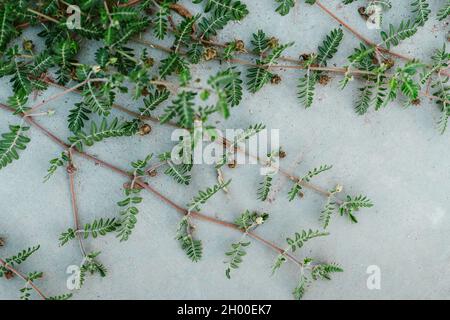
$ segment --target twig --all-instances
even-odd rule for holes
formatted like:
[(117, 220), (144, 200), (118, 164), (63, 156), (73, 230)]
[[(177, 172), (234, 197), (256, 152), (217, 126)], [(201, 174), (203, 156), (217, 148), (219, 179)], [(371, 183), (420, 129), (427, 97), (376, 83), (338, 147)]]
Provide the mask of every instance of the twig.
[(24, 281), (31, 286), (31, 287), (43, 300), (47, 300), (47, 298), (42, 292), (33, 282), (34, 281), (30, 281), (28, 277), (27, 277), (19, 271), (13, 267), (11, 266), (2, 259), (0, 257), (0, 264), (5, 268), (9, 270), (19, 277)]
[[(134, 178), (128, 172), (87, 153), (76, 150), (72, 151), (84, 158), (94, 162), (101, 166), (129, 179)], [(183, 215), (187, 214), (188, 210), (180, 206), (149, 185), (137, 179), (136, 184), (145, 189), (156, 196), (161, 200)], [(196, 219), (205, 221), (243, 232), (245, 232), (233, 223), (214, 218), (196, 211), (191, 211), (191, 217)], [(32, 117), (25, 117), (24, 119), (31, 125), (37, 128), (50, 138), (54, 142), (64, 149), (68, 149), (69, 145), (32, 119)], [(273, 243), (253, 233), (249, 233), (250, 236), (264, 244), (273, 250), (281, 254), (285, 251)], [(297, 259), (286, 252), (285, 256), (301, 267), (302, 263)], [(0, 103), (0, 108), (4, 109), (11, 112), (15, 111), (8, 106)], [(17, 115), (23, 117), (22, 113)]]
[[(78, 231), (80, 228), (78, 208), (77, 203), (77, 199), (75, 190), (74, 177), (77, 170), (74, 165), (72, 155), (72, 150), (69, 148), (68, 154), (69, 162), (66, 170), (68, 174), (69, 178), (69, 183), (71, 198), (72, 211), (73, 215), (74, 223), (74, 229)], [(81, 252), (84, 258), (87, 256), (82, 239), (83, 237), (81, 233), (77, 233), (77, 236)]]
[[(316, 0), (315, 3), (317, 6), (343, 26), (352, 33), (358, 38), (370, 46), (376, 47), (377, 50), (384, 52), (391, 55), (402, 59), (408, 61), (414, 60), (414, 58), (393, 51), (383, 47), (377, 46), (377, 44), (365, 37), (348, 24), (320, 2), (320, 1)], [(450, 76), (450, 73), (446, 72), (441, 73), (447, 76)]]
[(47, 99), (37, 104), (27, 111), (26, 114), (30, 114), (32, 113), (41, 107), (47, 104), (52, 101), (56, 100), (64, 96), (69, 93), (76, 91), (79, 88), (85, 85), (86, 83), (91, 82), (105, 82), (108, 80), (104, 79), (86, 79), (85, 81), (81, 82), (73, 87), (69, 88), (67, 88), (64, 91), (54, 95)]

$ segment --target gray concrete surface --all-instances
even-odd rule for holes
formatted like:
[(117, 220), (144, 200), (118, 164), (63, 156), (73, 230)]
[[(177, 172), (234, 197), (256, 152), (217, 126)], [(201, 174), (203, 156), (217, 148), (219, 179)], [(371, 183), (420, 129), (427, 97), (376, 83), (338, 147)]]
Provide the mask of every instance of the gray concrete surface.
[[(354, 83), (342, 93), (335, 78), (329, 86), (318, 88), (316, 101), (311, 109), (305, 110), (296, 99), (297, 71), (282, 71), (282, 84), (275, 86), (269, 85), (255, 95), (246, 92), (242, 106), (233, 109), (231, 120), (217, 124), (222, 128), (241, 128), (259, 122), (281, 130), (281, 144), (288, 155), (281, 165), (300, 174), (319, 164), (334, 164), (333, 170), (317, 179), (316, 184), (329, 188), (340, 182), (349, 194), (366, 194), (375, 202), (375, 207), (360, 213), (360, 223), (353, 225), (339, 217), (332, 222), (330, 237), (312, 242), (298, 255), (339, 262), (346, 270), (329, 282), (316, 282), (306, 295), (307, 299), (426, 299), (450, 297), (449, 247), (450, 133), (440, 136), (435, 126), (440, 114), (432, 103), (423, 101), (421, 106), (405, 110), (398, 102), (379, 112), (370, 111), (363, 117), (354, 114), (353, 105), (357, 91)], [(204, 259), (195, 265), (187, 259), (174, 238), (179, 215), (149, 193), (145, 197), (136, 230), (128, 242), (120, 243), (112, 236), (86, 241), (87, 250), (102, 250), (101, 260), (110, 270), (107, 278), (90, 277), (75, 299), (289, 299), (298, 276), (295, 267), (288, 262), (276, 276), (270, 277), (270, 267), (276, 255), (256, 241), (252, 244), (239, 271), (228, 281), (224, 275), (224, 253), (239, 234), (215, 225), (198, 221), (198, 235), (204, 242)], [(60, 170), (49, 183), (41, 183), (50, 159), (55, 157), (62, 151), (36, 130), (31, 130), (32, 141), (19, 161), (0, 171), (0, 235), (7, 239), (7, 245), (0, 249), (0, 256), (5, 257), (24, 247), (40, 244), (42, 249), (20, 268), (24, 271), (43, 270), (46, 278), (38, 283), (44, 291), (53, 294), (66, 292), (67, 266), (80, 263), (80, 256), (76, 241), (59, 248), (58, 235), (72, 225), (67, 175)], [(325, 200), (308, 190), (304, 200), (288, 203), (285, 197), (288, 187), (280, 175), (274, 181), (281, 190), (273, 203), (258, 203), (254, 192), (260, 180), (256, 166), (242, 166), (234, 170), (225, 169), (226, 178), (234, 178), (228, 195), (220, 194), (204, 207), (203, 212), (230, 221), (246, 209), (265, 210), (271, 214), (271, 221), (259, 229), (258, 233), (279, 244), (297, 230), (320, 227), (317, 219)], [(288, 53), (293, 56), (313, 50), (336, 23), (316, 7), (298, 4), (288, 17), (282, 18), (275, 13), (273, 1), (246, 1), (252, 13), (241, 23), (229, 25), (219, 38), (224, 41), (235, 38), (249, 40), (251, 32), (261, 28), (285, 41), (296, 41)], [(82, 223), (96, 217), (117, 215), (116, 202), (121, 199), (124, 179), (78, 157), (77, 189)], [(155, 125), (150, 136), (110, 140), (90, 148), (90, 152), (123, 168), (127, 168), (130, 161), (170, 149), (170, 127)], [(151, 181), (153, 185), (180, 204), (185, 204), (198, 190), (215, 183), (215, 171), (211, 167), (199, 166), (194, 169), (192, 186), (186, 189), (161, 175)], [(424, 59), (443, 44), (446, 25), (431, 19), (413, 38), (404, 42), (397, 51)], [(69, 135), (65, 125), (67, 110), (80, 98), (74, 93), (47, 106), (58, 110), (55, 117), (38, 121), (62, 137)], [(377, 31), (367, 29), (356, 12), (357, 4), (343, 8), (334, 0), (326, 4), (371, 39), (379, 39)], [(393, 9), (386, 14), (386, 23), (408, 17), (409, 1), (395, 1)], [(344, 41), (334, 63), (341, 66), (358, 41), (346, 30)], [(381, 268), (381, 290), (370, 290), (366, 287), (367, 269), (372, 264)], [(0, 299), (18, 298), (20, 281), (1, 281)], [(1, 111), (0, 132), (18, 120), (6, 112)], [(215, 63), (193, 68), (198, 76), (217, 69)], [(4, 80), (0, 87), (0, 99), (3, 103), (10, 93), (9, 85)], [(137, 108), (135, 101), (120, 100), (128, 107)], [(434, 13), (441, 1), (430, 1)], [(46, 96), (58, 91), (49, 89)]]

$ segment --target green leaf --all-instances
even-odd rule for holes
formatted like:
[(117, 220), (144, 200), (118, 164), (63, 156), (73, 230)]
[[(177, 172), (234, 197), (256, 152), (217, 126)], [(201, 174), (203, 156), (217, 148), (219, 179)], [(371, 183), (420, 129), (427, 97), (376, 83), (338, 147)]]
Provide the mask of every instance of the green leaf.
[(272, 74), (266, 69), (261, 65), (260, 61), (257, 61), (257, 65), (258, 64), (262, 66), (258, 67), (252, 67), (248, 69), (247, 77), (248, 79), (247, 86), (248, 84), (248, 89), (251, 93), (255, 93), (260, 90), (263, 86), (269, 82), (272, 76)]
[(180, 240), (181, 242), (182, 248), (186, 253), (189, 258), (190, 259), (194, 262), (197, 262), (201, 260), (203, 252), (202, 242), (200, 240), (194, 239), (189, 235), (187, 235)]
[(450, 0), (446, 0), (448, 1), (439, 9), (437, 16), (438, 20), (442, 21), (447, 18), (450, 14)]
[(294, 6), (296, 2), (295, 0), (276, 0), (274, 1), (280, 5), (276, 8), (276, 12), (283, 16), (287, 15), (289, 12)]
[(298, 182), (296, 182), (290, 190), (288, 194), (288, 198), (291, 202), (299, 193), (302, 189), (302, 184), (310, 182), (311, 179), (319, 174), (329, 170), (333, 167), (329, 165), (322, 165), (309, 171), (308, 172), (308, 173), (301, 178), (300, 178)]
[(390, 23), (388, 32), (382, 31), (381, 36), (383, 40), (382, 44), (386, 45), (387, 49), (389, 49), (393, 46), (397, 46), (401, 41), (406, 39), (414, 35), (417, 31), (417, 25), (410, 20), (406, 21), (401, 21), (401, 22), (397, 29)]
[(269, 46), (269, 39), (263, 31), (264, 30), (258, 30), (257, 33), (253, 33), (251, 43), (254, 47), (254, 49), (255, 53), (259, 54), (265, 51)]
[(228, 258), (228, 267), (225, 272), (227, 278), (230, 279), (231, 277), (231, 270), (234, 269), (238, 269), (243, 260), (243, 258), (246, 254), (245, 247), (249, 246), (251, 242), (246, 242), (241, 240), (237, 243), (232, 243), (231, 246), (231, 250), (225, 253), (225, 254)]
[[(40, 249), (39, 245), (25, 249), (21, 251), (17, 254), (11, 257), (5, 259), (6, 264), (7, 264), (12, 267), (16, 266), (14, 265), (19, 265), (23, 263), (33, 254)], [(3, 277), (8, 270), (7, 268), (1, 265), (0, 266), (0, 278)]]
[(218, 31), (222, 30), (231, 19), (230, 12), (226, 11), (215, 10), (209, 18), (203, 17), (201, 21), (200, 21), (198, 25), (201, 32), (200, 39), (207, 39), (213, 36), (217, 35)]
[(335, 29), (331, 31), (329, 35), (327, 35), (322, 45), (317, 48), (319, 52), (317, 56), (317, 62), (319, 66), (327, 66), (327, 61), (331, 59), (338, 50), (339, 45), (343, 38), (343, 32), (341, 28)]
[(315, 86), (318, 80), (318, 75), (317, 73), (313, 71), (308, 69), (304, 77), (300, 78), (299, 77), (298, 88), (298, 97), (300, 101), (305, 107), (306, 108), (308, 108), (312, 106), (314, 100), (314, 96)]
[(215, 185), (211, 188), (208, 188), (204, 191), (199, 191), (198, 195), (193, 198), (191, 202), (187, 205), (188, 209), (188, 211), (194, 211), (192, 210), (200, 211), (200, 206), (204, 204), (211, 198), (221, 190), (222, 190), (228, 186), (231, 182), (231, 180), (227, 180), (229, 181), (221, 183)]
[(166, 90), (155, 90), (154, 93), (149, 93), (149, 94), (144, 100), (145, 107), (140, 107), (139, 110), (143, 116), (151, 116), (150, 111), (154, 111), (156, 107), (168, 99), (170, 95), (170, 92)]
[(170, 161), (168, 161), (169, 167), (163, 173), (173, 178), (177, 183), (185, 185), (189, 185), (191, 180), (191, 176), (192, 175), (188, 174), (191, 170), (192, 168), (192, 164), (184, 164), (176, 165), (174, 164)]
[(372, 86), (368, 84), (365, 85), (365, 86), (359, 89), (360, 93), (360, 95), (356, 103), (356, 105), (355, 110), (357, 114), (362, 115), (366, 113), (370, 106), (372, 95), (373, 95)]
[(13, 25), (13, 17), (14, 17), (12, 8), (10, 4), (6, 4), (0, 8), (0, 53), (4, 52), (8, 44), (13, 38), (13, 37), (17, 35), (17, 32)]
[(293, 253), (294, 252), (295, 252), (297, 248), (300, 249), (304, 244), (306, 242), (314, 238), (326, 236), (330, 235), (329, 234), (328, 232), (322, 232), (318, 230), (314, 231), (310, 229), (307, 231), (303, 230), (299, 233), (295, 233), (294, 238), (287, 238), (286, 241)]
[(29, 127), (25, 127), (20, 125), (10, 125), (9, 127), (10, 131), (1, 135), (2, 139), (0, 141), (0, 169), (2, 169), (15, 160), (19, 160), (19, 151), (25, 150), (27, 145), (31, 139), (24, 135), (25, 131), (29, 130)]
[(111, 137), (117, 137), (130, 136), (136, 133), (138, 129), (133, 126), (130, 127), (130, 122), (125, 122), (120, 124), (116, 117), (109, 125), (106, 118), (104, 118), (98, 127), (95, 122), (91, 122), (89, 134), (82, 130), (76, 132), (74, 136), (69, 137), (68, 139), (72, 144), (71, 146), (76, 148), (80, 151), (82, 151), (84, 146), (91, 146), (95, 143)]
[(268, 175), (267, 174), (264, 178), (263, 182), (260, 183), (260, 186), (258, 190), (257, 191), (258, 199), (262, 201), (266, 201), (270, 192), (272, 185), (272, 177)]
[(296, 287), (293, 292), (294, 298), (297, 300), (301, 300), (303, 297), (305, 293), (307, 288), (309, 285), (310, 281), (306, 276), (302, 275), (301, 275), (297, 286)]
[(88, 114), (92, 111), (88, 109), (84, 107), (83, 108), (84, 103), (76, 103), (74, 108), (69, 111), (68, 122), (68, 126), (71, 131), (71, 132), (76, 133), (81, 130), (84, 126), (84, 122), (88, 120), (89, 118)]
[[(229, 14), (235, 20), (242, 20), (249, 12), (246, 5), (240, 1), (228, 0), (206, 0), (205, 12), (213, 11), (221, 11)], [(202, 1), (198, 1), (198, 3), (200, 2)]]
[(429, 10), (429, 5), (426, 0), (416, 0), (411, 4), (413, 13), (416, 13), (417, 16), (415, 21), (416, 25), (421, 26), (423, 26), (428, 19), (431, 12), (430, 8)]
[(163, 40), (165, 37), (167, 33), (168, 27), (168, 21), (169, 9), (168, 4), (169, 3), (165, 2), (159, 6), (158, 11), (155, 18), (153, 22), (155, 26), (153, 30), (154, 34), (158, 39)]
[(194, 100), (196, 96), (196, 93), (188, 91), (182, 91), (173, 102), (174, 111), (179, 117), (179, 123), (182, 127), (187, 128), (192, 128), (194, 121)]
[(331, 280), (330, 275), (330, 274), (335, 273), (340, 273), (344, 271), (338, 264), (332, 263), (330, 264), (322, 264), (314, 266), (311, 273), (313, 280), (319, 280), (317, 279), (326, 280)]
[(351, 221), (355, 223), (358, 221), (354, 215), (354, 211), (358, 211), (362, 208), (369, 208), (373, 206), (373, 205), (370, 199), (369, 199), (365, 196), (360, 195), (353, 198), (351, 196), (347, 196), (346, 201), (341, 204), (338, 209), (341, 216), (345, 216), (344, 215), (348, 216)]

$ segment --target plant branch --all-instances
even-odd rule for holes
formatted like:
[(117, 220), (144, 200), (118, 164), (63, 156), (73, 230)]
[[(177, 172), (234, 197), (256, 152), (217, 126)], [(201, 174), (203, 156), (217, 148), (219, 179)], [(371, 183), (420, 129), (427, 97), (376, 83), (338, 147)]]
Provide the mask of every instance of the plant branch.
[(26, 276), (16, 269), (8, 264), (4, 260), (0, 258), (0, 264), (5, 268), (9, 270), (19, 277), (24, 281), (31, 286), (31, 287), (43, 300), (47, 300), (47, 298), (42, 292), (33, 282), (34, 281), (30, 281), (27, 276)]
[[(77, 203), (77, 199), (75, 189), (74, 178), (75, 180), (75, 174), (77, 170), (73, 163), (72, 151), (69, 147), (68, 155), (69, 153), (69, 160), (68, 165), (66, 169), (69, 177), (69, 183), (71, 198), (72, 211), (73, 215), (74, 223), (74, 229), (78, 231), (79, 229), (80, 231), (79, 215)], [(84, 258), (87, 256), (82, 239), (83, 237), (81, 233), (77, 233), (77, 236), (81, 252)]]
[(75, 91), (89, 82), (105, 82), (108, 80), (106, 79), (87, 79), (70, 88), (65, 88), (65, 90), (64, 91), (54, 95), (47, 99), (39, 103), (34, 106), (29, 110), (25, 113), (28, 115), (32, 113), (41, 107), (47, 104), (52, 101), (56, 100), (66, 95), (67, 94)]
[[(78, 151), (74, 149), (73, 152), (84, 158), (94, 162), (128, 179), (134, 178), (128, 172), (87, 153)], [(186, 209), (180, 206), (149, 185), (139, 180), (136, 180), (136, 184), (153, 194), (181, 214), (186, 215), (189, 211)], [(196, 211), (191, 211), (190, 216), (198, 220), (202, 220), (235, 230), (242, 232), (246, 232), (233, 223), (214, 218)], [(42, 126), (32, 119), (32, 117), (25, 117), (22, 113), (17, 115), (24, 118), (28, 123), (41, 131), (57, 144), (64, 149), (70, 147), (69, 145)], [(286, 253), (284, 254), (284, 250), (273, 243), (253, 233), (249, 232), (248, 234), (255, 239), (277, 252), (284, 255), (293, 262), (300, 266), (302, 265), (300, 261), (293, 256)], [(14, 113), (14, 110), (8, 106), (0, 103), (0, 108)]]
[[(404, 60), (413, 62), (414, 58), (393, 51), (383, 47), (378, 46), (377, 44), (365, 37), (357, 31), (342, 19), (340, 18), (329, 9), (320, 2), (321, 1), (316, 0), (315, 3), (317, 6), (343, 26), (352, 33), (358, 38), (370, 46), (374, 47), (378, 50)], [(441, 73), (447, 76), (450, 76), (449, 72), (443, 72)]]

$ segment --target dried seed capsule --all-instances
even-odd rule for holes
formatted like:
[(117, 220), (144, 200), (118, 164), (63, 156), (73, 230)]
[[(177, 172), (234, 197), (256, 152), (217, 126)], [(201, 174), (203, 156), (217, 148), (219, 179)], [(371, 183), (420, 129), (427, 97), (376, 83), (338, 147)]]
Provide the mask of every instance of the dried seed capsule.
[(206, 48), (203, 54), (204, 59), (207, 61), (209, 61), (217, 57), (217, 53), (216, 49), (212, 48)]
[(281, 81), (282, 80), (280, 76), (278, 75), (274, 75), (271, 79), (271, 83), (274, 84), (279, 84)]
[(14, 277), (14, 273), (9, 270), (5, 272), (4, 275), (7, 281), (8, 280), (9, 280), (13, 278)]
[(150, 68), (153, 67), (155, 61), (154, 60), (152, 57), (146, 57), (144, 60), (144, 64), (146, 68)]
[(228, 167), (231, 168), (231, 169), (236, 168), (236, 161), (234, 160), (228, 164)]
[(395, 64), (395, 61), (394, 60), (389, 58), (390, 59), (387, 59), (383, 60), (383, 62), (387, 67), (387, 69), (391, 69)]
[(152, 130), (151, 126), (147, 124), (142, 125), (139, 129), (139, 134), (143, 136), (146, 135), (148, 135)]
[(311, 58), (311, 54), (308, 54), (304, 53), (300, 55), (300, 59), (306, 62), (307, 60), (308, 62)]
[(358, 12), (360, 15), (364, 20), (368, 20), (369, 16), (366, 11), (366, 7), (359, 7), (358, 10)]
[(24, 50), (27, 51), (34, 51), (35, 46), (33, 42), (34, 41), (28, 40), (24, 40), (22, 44)]
[(149, 92), (147, 87), (144, 87), (141, 92), (142, 96), (146, 97), (147, 96), (149, 95)]
[(244, 41), (240, 40), (236, 40), (235, 42), (236, 50), (240, 52), (244, 52), (245, 50), (245, 45)]
[(320, 75), (319, 79), (319, 83), (322, 85), (327, 85), (329, 82), (331, 78), (327, 75)]
[(285, 151), (280, 149), (279, 153), (279, 157), (282, 159), (286, 157), (287, 155)]
[(419, 106), (421, 104), (421, 100), (419, 99), (415, 99), (411, 101), (411, 104), (417, 106)]
[(279, 40), (277, 38), (273, 37), (271, 37), (268, 42), (269, 47), (272, 49), (276, 48), (279, 44)]

